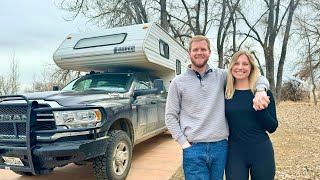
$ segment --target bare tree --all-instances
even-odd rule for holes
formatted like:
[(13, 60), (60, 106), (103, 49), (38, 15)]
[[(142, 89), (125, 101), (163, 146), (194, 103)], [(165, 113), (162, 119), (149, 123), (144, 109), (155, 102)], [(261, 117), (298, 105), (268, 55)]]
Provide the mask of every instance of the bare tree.
[[(320, 24), (320, 19), (317, 13), (311, 14), (313, 13), (308, 13), (308, 15), (298, 17), (298, 23), (299, 27), (297, 33), (300, 37), (300, 38), (304, 45), (303, 48), (303, 54), (305, 54), (304, 58), (298, 62), (301, 66), (300, 70), (296, 75), (304, 80), (310, 81), (312, 85), (312, 92), (313, 96), (314, 104), (317, 105), (317, 98), (316, 94), (317, 84), (320, 78), (320, 30), (319, 26)], [(320, 8), (320, 3), (316, 2), (308, 2), (312, 5), (307, 7), (313, 12), (319, 12)]]
[(59, 5), (61, 9), (65, 10), (71, 13), (71, 17), (70, 17), (65, 20), (74, 20), (77, 16), (81, 15), (89, 19), (89, 21), (95, 23), (100, 26), (106, 27), (121, 26), (133, 24), (139, 24), (149, 22), (146, 10), (145, 5), (142, 0), (99, 0), (95, 1), (87, 0), (61, 0)]
[(219, 68), (223, 68), (224, 50), (224, 44), (228, 33), (229, 28), (232, 22), (233, 25), (233, 53), (235, 52), (236, 44), (236, 37), (235, 39), (236, 29), (235, 12), (238, 7), (240, 0), (238, 0), (233, 4), (232, 0), (223, 0), (221, 6), (222, 6), (222, 10), (219, 23), (217, 39), (217, 48), (219, 61), (218, 62), (218, 66)]
[(179, 41), (184, 44), (194, 35), (203, 34), (201, 35), (206, 35), (210, 28), (217, 19), (219, 9), (217, 6), (220, 0), (198, 0), (195, 2), (190, 3), (190, 1), (184, 0), (174, 0), (170, 1), (164, 0), (99, 0), (95, 1), (85, 0), (60, 0), (59, 7), (62, 9), (71, 13), (71, 17), (66, 20), (72, 20), (81, 15), (87, 18), (91, 22), (103, 27), (110, 27), (144, 23), (151, 21), (160, 23), (163, 28), (172, 34)]
[(5, 76), (0, 76), (0, 94), (3, 95), (10, 95), (17, 94), (17, 91), (18, 93), (20, 87), (19, 78), (19, 62), (15, 55), (15, 54), (14, 50), (10, 58), (10, 66), (8, 74)]
[(81, 76), (81, 72), (79, 71), (64, 70), (59, 68), (55, 65), (51, 64), (45, 64), (44, 63), (43, 68), (41, 73), (36, 75), (34, 74), (32, 87), (29, 88), (24, 90), (26, 92), (34, 92), (49, 91), (53, 90), (54, 85), (59, 87), (59, 89), (60, 89), (70, 82), (72, 80)]
[(19, 79), (20, 74), (19, 73), (19, 62), (15, 55), (15, 52), (13, 52), (13, 54), (11, 58), (10, 70), (9, 75), (9, 83), (11, 91), (11, 94), (16, 94), (18, 91), (20, 86)]
[[(295, 10), (299, 4), (300, 0), (290, 0), (287, 5), (286, 2), (279, 0), (264, 0), (266, 7), (261, 14), (257, 16), (258, 18), (255, 23), (250, 23), (249, 17), (244, 14), (240, 9), (238, 12), (242, 19), (249, 29), (249, 31), (242, 34), (253, 39), (259, 43), (263, 50), (266, 63), (266, 75), (270, 83), (271, 91), (276, 95), (276, 99), (280, 101), (281, 92), (282, 80), (284, 64), (286, 57), (287, 51), (287, 47), (290, 36), (290, 32)], [(278, 41), (280, 36), (278, 36), (280, 31), (284, 32), (280, 54), (280, 58), (278, 62), (277, 77), (276, 85), (275, 82), (274, 74), (275, 72), (275, 43), (278, 37)]]
[(0, 95), (7, 95), (8, 94), (7, 91), (6, 84), (7, 82), (5, 78), (3, 77), (5, 76), (0, 75)]

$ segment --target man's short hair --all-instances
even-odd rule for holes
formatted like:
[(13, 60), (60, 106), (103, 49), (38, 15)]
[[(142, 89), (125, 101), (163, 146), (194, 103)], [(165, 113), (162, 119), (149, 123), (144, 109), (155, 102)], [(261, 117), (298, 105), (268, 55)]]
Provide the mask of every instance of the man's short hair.
[(201, 35), (197, 35), (193, 37), (192, 37), (189, 42), (189, 52), (191, 50), (191, 46), (193, 42), (198, 41), (206, 40), (204, 41), (206, 41), (208, 45), (208, 49), (211, 50), (210, 47), (210, 43), (209, 39), (205, 36)]

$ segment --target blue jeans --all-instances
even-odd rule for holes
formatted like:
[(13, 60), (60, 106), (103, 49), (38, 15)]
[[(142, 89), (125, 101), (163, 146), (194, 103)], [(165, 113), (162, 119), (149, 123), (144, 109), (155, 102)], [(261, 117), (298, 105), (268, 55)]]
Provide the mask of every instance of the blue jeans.
[(217, 141), (219, 142), (197, 143), (191, 143), (193, 145), (183, 150), (183, 165), (185, 180), (223, 180), (224, 172), (226, 161), (228, 144), (227, 140)]

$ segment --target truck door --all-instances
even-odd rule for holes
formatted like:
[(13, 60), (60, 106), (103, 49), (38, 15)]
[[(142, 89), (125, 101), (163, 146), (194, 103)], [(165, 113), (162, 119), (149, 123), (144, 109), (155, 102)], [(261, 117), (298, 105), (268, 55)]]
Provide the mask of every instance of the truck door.
[[(137, 110), (137, 117), (138, 125), (136, 133), (137, 131), (138, 138), (140, 138), (145, 135), (146, 135), (151, 132), (157, 128), (156, 125), (158, 121), (158, 119), (157, 98), (155, 98), (155, 94), (151, 94), (145, 93), (147, 94), (137, 96), (135, 101), (135, 105)], [(153, 88), (152, 84), (148, 75), (143, 73), (141, 74), (137, 74), (136, 79), (134, 90), (149, 90)]]

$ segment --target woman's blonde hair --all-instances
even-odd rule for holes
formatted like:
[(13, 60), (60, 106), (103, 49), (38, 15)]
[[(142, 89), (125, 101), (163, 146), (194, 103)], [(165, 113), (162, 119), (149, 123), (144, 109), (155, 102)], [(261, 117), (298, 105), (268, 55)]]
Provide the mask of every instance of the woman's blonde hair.
[(240, 56), (242, 55), (246, 55), (248, 58), (249, 62), (251, 66), (251, 71), (249, 75), (249, 85), (252, 92), (254, 94), (256, 87), (256, 82), (260, 74), (259, 70), (255, 62), (254, 63), (254, 58), (250, 52), (242, 50), (237, 52), (232, 56), (231, 61), (228, 69), (227, 84), (226, 83), (225, 98), (228, 99), (232, 99), (235, 89), (234, 85), (235, 81), (233, 76), (232, 73), (232, 69), (235, 64)]

